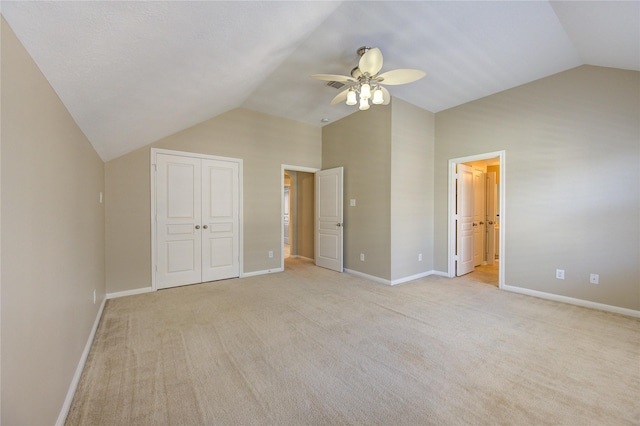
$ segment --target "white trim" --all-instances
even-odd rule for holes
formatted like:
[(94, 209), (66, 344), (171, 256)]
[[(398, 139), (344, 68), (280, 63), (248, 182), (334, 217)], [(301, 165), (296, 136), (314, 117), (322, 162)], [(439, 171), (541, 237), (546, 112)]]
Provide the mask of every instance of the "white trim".
[(449, 277), (448, 273), (432, 270), (394, 280), (389, 280), (363, 273), (358, 271), (347, 269), (345, 267), (344, 272), (372, 281), (383, 284), (392, 286), (412, 281), (433, 275), (447, 277)]
[(456, 277), (455, 265), (456, 227), (454, 211), (456, 201), (455, 197), (456, 191), (456, 164), (490, 159), (499, 157), (500, 167), (500, 189), (499, 194), (500, 206), (498, 214), (500, 215), (499, 252), (499, 288), (505, 287), (505, 270), (506, 258), (505, 254), (506, 216), (506, 150), (451, 159), (448, 162), (448, 259), (448, 268), (447, 277), (452, 278)]
[(148, 293), (156, 291), (157, 290), (152, 287), (147, 287), (143, 288), (140, 288), (136, 289), (117, 292), (111, 293), (107, 293), (106, 295), (106, 299), (111, 299), (129, 296), (141, 294)]
[(276, 269), (271, 269), (259, 271), (255, 271), (243, 273), (240, 278), (250, 277), (268, 274), (282, 272), (284, 271), (284, 268), (274, 268)]
[(156, 282), (156, 261), (157, 257), (156, 252), (156, 174), (157, 170), (156, 155), (157, 151), (152, 147), (150, 150), (150, 196), (151, 200), (150, 211), (150, 222), (151, 230), (150, 228), (151, 238), (151, 286), (153, 291), (157, 291)]
[(621, 307), (603, 304), (586, 300), (533, 290), (509, 285), (503, 285), (501, 289), (508, 291), (521, 294), (540, 298), (565, 303), (588, 308), (600, 310), (619, 314), (633, 317), (640, 318), (640, 311)]
[[(284, 174), (286, 170), (294, 171), (299, 172), (315, 173), (321, 169), (300, 166), (281, 164), (280, 181), (280, 188), (279, 190), (281, 198), (281, 207), (280, 222), (281, 249), (280, 251), (281, 267), (284, 272), (284, 225), (283, 221), (284, 213)], [(315, 231), (314, 233), (314, 239), (315, 237)], [(314, 203), (315, 206), (315, 200)]]
[(432, 270), (428, 272), (430, 272), (430, 275), (440, 276), (443, 277), (450, 278), (448, 272), (446, 272), (440, 271)]
[(433, 271), (428, 271), (422, 273), (409, 276), (394, 280), (393, 279), (390, 283), (391, 285), (395, 285), (400, 284), (418, 279), (432, 275), (433, 275)]
[(104, 298), (100, 306), (92, 328), (91, 330), (86, 344), (71, 382), (65, 399), (57, 420), (55, 424), (58, 426), (64, 426), (68, 414), (83, 371), (102, 315), (106, 302), (107, 298)]
[[(156, 158), (157, 154), (161, 154), (181, 156), (194, 158), (226, 161), (238, 163), (238, 240), (238, 257), (239, 277), (243, 277), (244, 260), (244, 255), (243, 240), (244, 240), (243, 229), (243, 159), (190, 152), (178, 151), (156, 148), (150, 148), (150, 174), (151, 206), (150, 210), (151, 218), (151, 287), (151, 291), (157, 291), (156, 276), (156, 268), (157, 264), (156, 253), (156, 216), (155, 212), (156, 202), (156, 181), (155, 177), (156, 167)], [(118, 292), (114, 297), (121, 297)]]
[(383, 284), (388, 285), (392, 285), (391, 281), (389, 280), (367, 274), (357, 271), (344, 268), (344, 272), (353, 275), (372, 281)]

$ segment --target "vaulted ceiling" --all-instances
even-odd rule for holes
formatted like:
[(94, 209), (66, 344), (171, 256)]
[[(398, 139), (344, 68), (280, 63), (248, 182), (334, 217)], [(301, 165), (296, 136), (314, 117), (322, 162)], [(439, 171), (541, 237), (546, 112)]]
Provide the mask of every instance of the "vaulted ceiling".
[(386, 1), (227, 1), (196, 2), (184, 1), (146, 2), (88, 1), (84, 2), (16, 2), (3, 0), (0, 5), (3, 15), (103, 160), (107, 161), (234, 108), (242, 107), (320, 126), (323, 118), (332, 122), (359, 110), (354, 106), (328, 104), (339, 91), (309, 76), (319, 73), (348, 75), (359, 59), (355, 51), (363, 45), (380, 48), (384, 56), (383, 71), (399, 68), (418, 68), (427, 72), (427, 77), (405, 86), (389, 86), (390, 94), (434, 113), (584, 64), (640, 70), (640, 2), (594, 1), (490, 1), (486, 2)]

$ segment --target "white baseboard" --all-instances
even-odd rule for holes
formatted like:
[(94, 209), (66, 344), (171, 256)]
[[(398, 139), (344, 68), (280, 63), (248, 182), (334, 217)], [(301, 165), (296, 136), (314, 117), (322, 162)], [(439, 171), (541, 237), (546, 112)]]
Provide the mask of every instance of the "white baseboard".
[(548, 293), (514, 286), (504, 285), (500, 288), (504, 290), (512, 292), (536, 297), (575, 305), (595, 309), (619, 314), (633, 317), (640, 318), (640, 311), (631, 309), (614, 306), (565, 296)]
[(372, 281), (387, 285), (391, 285), (391, 281), (389, 280), (367, 274), (357, 271), (344, 268), (344, 272)]
[(84, 368), (97, 330), (107, 298), (105, 297), (102, 301), (86, 344), (73, 377), (64, 402), (56, 422), (56, 426), (63, 426), (70, 409), (72, 402)]
[(422, 273), (409, 276), (394, 280), (393, 279), (390, 283), (391, 285), (395, 285), (400, 284), (411, 281), (431, 275), (433, 275), (433, 271), (428, 271)]
[(265, 270), (259, 271), (245, 272), (241, 274), (241, 278), (248, 277), (263, 275), (273, 273), (283, 272), (284, 270), (281, 266), (280, 268), (276, 268)]
[(136, 289), (123, 291), (119, 292), (109, 293), (106, 294), (106, 299), (111, 299), (128, 296), (136, 295), (145, 293), (154, 292), (155, 290), (151, 287), (144, 287), (146, 288), (142, 288)]
[(394, 280), (389, 280), (357, 271), (344, 268), (344, 271), (350, 274), (386, 285), (391, 285), (391, 286), (411, 281), (432, 275), (435, 275), (448, 277), (448, 274), (438, 271), (431, 270), (422, 273), (409, 276)]

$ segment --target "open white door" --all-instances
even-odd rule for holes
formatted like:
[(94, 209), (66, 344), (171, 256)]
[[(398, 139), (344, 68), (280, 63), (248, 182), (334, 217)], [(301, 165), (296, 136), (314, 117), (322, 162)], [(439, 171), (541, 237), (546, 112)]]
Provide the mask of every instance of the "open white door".
[(473, 220), (474, 236), (474, 266), (480, 266), (485, 260), (485, 231), (486, 233), (485, 224), (486, 209), (485, 200), (485, 190), (486, 186), (485, 177), (485, 173), (481, 170), (476, 169), (473, 173), (474, 177), (474, 216)]
[(474, 179), (472, 167), (461, 164), (457, 164), (457, 191), (456, 204), (457, 208), (456, 215), (457, 243), (456, 258), (457, 256), (456, 269), (456, 275), (459, 276), (466, 274), (474, 270), (474, 229), (473, 225), (474, 213)]
[(316, 242), (315, 261), (316, 265), (339, 272), (343, 272), (343, 167), (330, 169), (316, 172)]

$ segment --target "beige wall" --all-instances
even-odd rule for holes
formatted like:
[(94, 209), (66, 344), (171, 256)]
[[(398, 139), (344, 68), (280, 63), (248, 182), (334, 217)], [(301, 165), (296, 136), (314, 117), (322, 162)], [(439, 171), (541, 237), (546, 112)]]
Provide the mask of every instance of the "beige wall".
[[(344, 166), (344, 263), (345, 268), (388, 280), (391, 278), (390, 255), (391, 151), (391, 106), (375, 106), (366, 111), (359, 111), (331, 124), (324, 126), (322, 132), (322, 169)], [(351, 207), (348, 201), (356, 198), (356, 206)], [(360, 253), (365, 253), (365, 262), (360, 261)]]
[[(434, 165), (434, 114), (403, 101), (394, 99), (392, 106), (391, 190), (391, 279), (396, 280), (433, 270), (433, 213)], [(421, 252), (423, 261), (419, 261), (418, 256)]]
[[(280, 268), (281, 235), (281, 164), (293, 164), (303, 167), (319, 168), (321, 160), (321, 133), (320, 128), (244, 109), (236, 109), (226, 113), (107, 163), (106, 168), (107, 202), (107, 289), (109, 293), (138, 289), (151, 286), (150, 229), (150, 147), (237, 158), (243, 159), (243, 236), (244, 272), (262, 271)], [(275, 256), (269, 260), (268, 253), (271, 249)]]
[[(638, 162), (640, 155), (640, 72), (588, 66), (583, 66), (436, 114), (435, 269), (447, 270), (447, 159), (502, 150), (506, 150), (506, 161), (501, 167), (502, 188), (506, 191), (506, 214), (501, 220), (501, 229), (506, 231), (506, 269), (505, 284), (550, 293), (636, 310), (640, 309), (640, 199), (640, 170)], [(600, 285), (589, 284), (589, 273), (600, 274)], [(565, 270), (566, 280), (555, 280), (556, 268)]]
[[(99, 192), (104, 191), (104, 165), (46, 80), (6, 23), (2, 18), (1, 40), (2, 72), (1, 112), (2, 174), (1, 250), (2, 276), (1, 328), (2, 341), (1, 364), (2, 424), (55, 424), (105, 294), (104, 269), (104, 210), (99, 201)], [(97, 293), (97, 303), (92, 302), (94, 289)]]
[[(434, 114), (400, 100), (394, 100), (388, 107), (376, 106), (367, 111), (357, 112), (323, 128), (323, 169), (344, 166), (344, 219), (345, 225), (344, 256), (345, 268), (390, 281), (398, 280), (431, 271), (433, 267)], [(356, 207), (349, 206), (352, 198), (356, 198)], [(365, 262), (360, 261), (360, 253), (365, 253)], [(422, 261), (418, 260), (418, 254), (422, 254)]]

